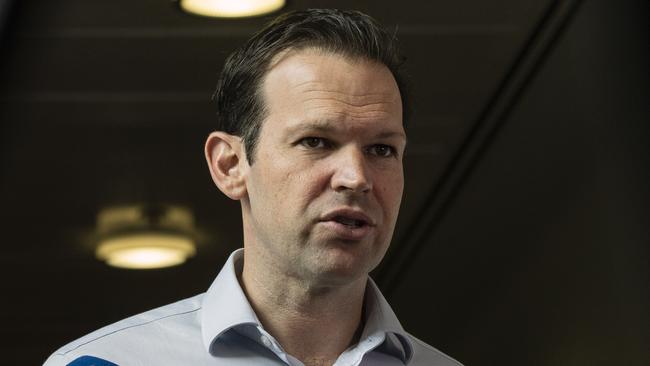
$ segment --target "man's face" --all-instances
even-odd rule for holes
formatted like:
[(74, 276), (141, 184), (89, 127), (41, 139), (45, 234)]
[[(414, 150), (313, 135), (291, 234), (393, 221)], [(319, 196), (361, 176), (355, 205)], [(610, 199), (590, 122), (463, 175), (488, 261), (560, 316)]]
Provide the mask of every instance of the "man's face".
[(339, 283), (363, 277), (381, 261), (389, 245), (397, 218), (403, 189), (402, 157), (406, 142), (402, 121), (402, 108), (399, 90), (391, 73), (384, 65), (364, 60), (351, 60), (338, 55), (308, 49), (285, 53), (269, 70), (262, 86), (263, 96), (267, 109), (267, 118), (263, 121), (253, 164), (247, 167), (246, 187), (247, 195), (244, 199), (244, 227), (247, 250), (263, 258), (267, 272), (279, 271), (285, 275), (311, 280)]

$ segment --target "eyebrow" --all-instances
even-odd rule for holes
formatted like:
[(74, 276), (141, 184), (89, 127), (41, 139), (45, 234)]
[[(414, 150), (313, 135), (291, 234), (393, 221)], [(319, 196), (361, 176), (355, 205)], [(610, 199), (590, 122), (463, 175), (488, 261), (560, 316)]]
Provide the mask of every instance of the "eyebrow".
[[(288, 133), (292, 135), (304, 131), (331, 132), (337, 130), (336, 122), (331, 121), (327, 120), (316, 120), (314, 121), (304, 122), (294, 126), (288, 127)], [(401, 131), (389, 131), (391, 130), (381, 132), (373, 137), (378, 138), (385, 138), (400, 137), (407, 141), (405, 133)]]

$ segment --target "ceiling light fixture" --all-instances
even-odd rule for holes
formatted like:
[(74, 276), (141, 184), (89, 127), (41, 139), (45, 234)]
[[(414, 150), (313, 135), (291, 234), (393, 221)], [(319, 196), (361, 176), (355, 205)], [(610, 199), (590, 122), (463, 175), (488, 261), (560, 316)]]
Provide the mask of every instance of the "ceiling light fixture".
[(188, 209), (175, 206), (121, 206), (107, 208), (101, 211), (98, 216), (97, 225), (98, 243), (96, 249), (96, 256), (111, 266), (132, 269), (148, 269), (168, 267), (181, 264), (196, 253), (192, 213)]
[(213, 17), (232, 18), (256, 16), (273, 12), (281, 8), (285, 5), (285, 0), (180, 0), (180, 7), (186, 12), (199, 15)]

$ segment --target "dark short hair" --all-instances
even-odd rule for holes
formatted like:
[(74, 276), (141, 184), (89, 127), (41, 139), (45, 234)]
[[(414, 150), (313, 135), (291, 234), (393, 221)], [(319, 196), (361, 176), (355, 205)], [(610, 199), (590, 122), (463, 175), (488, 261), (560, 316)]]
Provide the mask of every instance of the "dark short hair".
[(395, 35), (388, 32), (371, 17), (358, 11), (348, 11), (332, 9), (310, 9), (282, 14), (269, 23), (227, 58), (213, 97), (216, 101), (218, 125), (218, 130), (242, 137), (249, 164), (253, 164), (256, 145), (266, 112), (262, 92), (262, 84), (270, 64), (276, 55), (286, 50), (298, 50), (308, 48), (314, 48), (330, 53), (339, 54), (345, 57), (365, 59), (382, 63), (390, 70), (397, 83), (401, 96), (405, 122), (407, 115), (407, 108), (405, 87), (401, 69), (404, 60), (400, 55)]

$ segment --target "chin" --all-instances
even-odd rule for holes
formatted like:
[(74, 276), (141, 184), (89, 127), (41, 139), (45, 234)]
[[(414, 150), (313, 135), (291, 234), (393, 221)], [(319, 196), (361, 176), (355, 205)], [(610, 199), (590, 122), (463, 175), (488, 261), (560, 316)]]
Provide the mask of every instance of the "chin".
[(313, 265), (312, 269), (315, 275), (329, 282), (334, 282), (338, 284), (344, 284), (352, 282), (361, 278), (365, 278), (371, 269), (369, 258), (362, 256), (360, 257), (344, 250), (329, 250), (324, 256), (319, 256)]
[(368, 274), (362, 271), (346, 271), (338, 269), (337, 270), (332, 269), (328, 270), (321, 271), (315, 275), (316, 279), (315, 282), (324, 287), (339, 287), (349, 285), (358, 281), (366, 278), (367, 275)]

